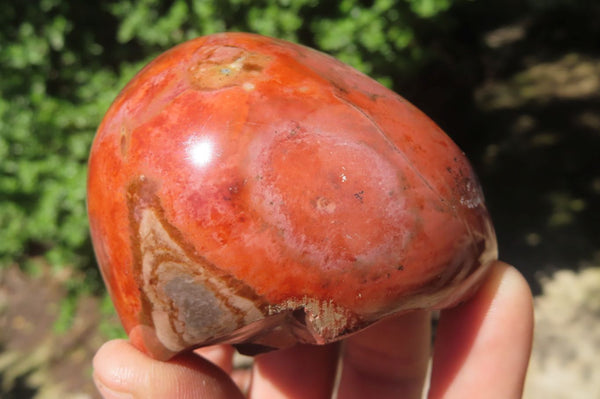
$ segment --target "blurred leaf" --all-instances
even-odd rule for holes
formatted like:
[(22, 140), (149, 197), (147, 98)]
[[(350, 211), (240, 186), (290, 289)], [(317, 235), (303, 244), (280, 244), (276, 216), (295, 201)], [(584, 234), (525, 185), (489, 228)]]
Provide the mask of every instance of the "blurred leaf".
[(408, 0), (411, 6), (411, 9), (418, 15), (424, 18), (431, 17), (439, 13), (448, 9), (453, 2), (450, 0)]

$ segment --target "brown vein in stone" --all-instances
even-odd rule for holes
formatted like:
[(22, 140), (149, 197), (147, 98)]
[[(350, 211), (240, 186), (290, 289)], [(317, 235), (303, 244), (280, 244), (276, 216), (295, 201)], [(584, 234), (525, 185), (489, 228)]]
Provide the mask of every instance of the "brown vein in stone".
[[(237, 296), (251, 301), (254, 305), (264, 316), (268, 312), (265, 302), (253, 289), (234, 277), (224, 272), (208, 261), (196, 251), (190, 243), (186, 241), (181, 232), (167, 221), (163, 208), (157, 195), (158, 184), (141, 175), (129, 185), (127, 195), (130, 225), (130, 236), (134, 261), (134, 274), (141, 294), (142, 310), (140, 317), (141, 323), (155, 327), (151, 314), (155, 306), (149, 297), (144, 279), (144, 247), (149, 247), (150, 253), (146, 252), (146, 256), (152, 256), (150, 267), (150, 284), (155, 291), (155, 295), (160, 296), (156, 290), (160, 278), (158, 269), (161, 264), (172, 262), (179, 265), (191, 276), (197, 277), (202, 283), (230, 313), (235, 319), (238, 326), (242, 326), (244, 322), (245, 311), (235, 306), (232, 300), (226, 293), (220, 292), (218, 285), (204, 277), (202, 271), (211, 278), (217, 279)], [(164, 232), (173, 243), (166, 242), (164, 237), (160, 237), (157, 231), (151, 230), (153, 237), (142, 237), (143, 212), (149, 209), (155, 216)], [(178, 309), (171, 299), (166, 307), (169, 311), (169, 322), (172, 331), (178, 335), (181, 341), (181, 332), (176, 326), (178, 319)], [(178, 248), (184, 255), (176, 253)], [(190, 345), (182, 342), (184, 346)], [(174, 243), (177, 249), (172, 247)]]

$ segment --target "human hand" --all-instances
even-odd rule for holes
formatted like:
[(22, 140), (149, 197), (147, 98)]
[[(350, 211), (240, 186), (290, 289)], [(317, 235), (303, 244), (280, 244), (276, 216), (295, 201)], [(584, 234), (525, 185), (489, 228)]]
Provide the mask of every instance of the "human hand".
[[(421, 398), (431, 354), (429, 312), (416, 311), (404, 315), (391, 317), (338, 343), (321, 346), (302, 345), (257, 356), (252, 369), (248, 396), (255, 399), (300, 398)], [(474, 398), (520, 399), (530, 353), (533, 328), (533, 310), (530, 290), (523, 277), (511, 266), (498, 261), (493, 267), (489, 277), (473, 298), (454, 308), (442, 311), (436, 334), (428, 399)], [(100, 348), (94, 360), (94, 379), (104, 398), (195, 398), (244, 398), (232, 365), (233, 347), (226, 345), (218, 345), (179, 356), (168, 362), (159, 362), (144, 355), (124, 339), (107, 342)], [(338, 379), (338, 370), (343, 370)]]

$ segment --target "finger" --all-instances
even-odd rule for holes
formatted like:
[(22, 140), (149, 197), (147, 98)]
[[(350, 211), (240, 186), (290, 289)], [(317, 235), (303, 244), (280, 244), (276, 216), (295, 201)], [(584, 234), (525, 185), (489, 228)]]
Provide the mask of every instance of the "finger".
[(342, 375), (338, 391), (338, 398), (342, 399), (359, 398), (417, 398), (421, 397), (429, 359), (431, 338), (430, 333), (431, 325), (429, 312), (421, 311), (417, 311), (390, 318), (382, 321), (362, 332), (348, 338), (344, 343), (342, 363)]
[(225, 371), (234, 382), (243, 394), (247, 394), (249, 390), (251, 375), (251, 366), (247, 364), (239, 365), (234, 365), (234, 356), (235, 350), (233, 346), (231, 345), (220, 344), (196, 349), (194, 352), (218, 366)]
[(435, 346), (429, 398), (434, 399), (472, 398), (479, 397), (508, 399), (521, 397), (531, 346), (533, 327), (533, 310), (531, 293), (527, 283), (519, 272), (511, 266), (498, 262), (493, 268), (489, 278), (471, 300), (453, 309), (443, 311), (438, 328)]
[(251, 369), (234, 369), (230, 375), (231, 379), (233, 380), (240, 390), (244, 395), (248, 395), (250, 387), (251, 381), (252, 373)]
[(235, 349), (230, 345), (215, 345), (196, 349), (194, 352), (224, 370), (228, 374), (232, 373), (233, 367), (233, 356)]
[(105, 343), (98, 351), (93, 361), (94, 369), (94, 380), (100, 392), (105, 399), (128, 398), (184, 398), (188, 399), (195, 398), (242, 398), (241, 394), (235, 385), (222, 370), (213, 364), (192, 353), (180, 356), (168, 362), (154, 360), (141, 353), (128, 342), (124, 340), (116, 340)]
[(263, 398), (277, 399), (282, 398), (290, 399), (295, 398), (331, 398), (337, 365), (338, 349), (337, 343), (323, 346), (300, 345), (260, 355), (255, 358), (254, 366), (250, 390), (250, 397), (258, 399)]

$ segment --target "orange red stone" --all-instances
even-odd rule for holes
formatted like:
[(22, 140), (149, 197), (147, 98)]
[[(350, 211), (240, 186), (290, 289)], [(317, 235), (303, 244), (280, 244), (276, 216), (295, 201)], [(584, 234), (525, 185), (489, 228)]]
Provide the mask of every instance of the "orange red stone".
[(229, 33), (198, 38), (169, 50), (145, 67), (123, 90), (108, 111), (96, 135), (89, 162), (88, 207), (93, 242), (101, 271), (125, 328), (137, 346), (157, 358), (166, 359), (183, 350), (219, 342), (248, 343), (274, 347), (288, 346), (296, 342), (327, 343), (364, 327), (389, 314), (421, 308), (437, 308), (452, 305), (476, 288), (491, 261), (497, 257), (495, 236), (480, 187), (464, 154), (438, 126), (403, 98), (337, 60), (306, 47), (252, 34)]

